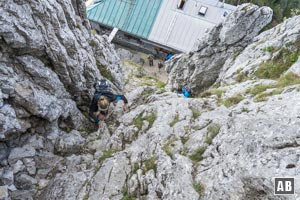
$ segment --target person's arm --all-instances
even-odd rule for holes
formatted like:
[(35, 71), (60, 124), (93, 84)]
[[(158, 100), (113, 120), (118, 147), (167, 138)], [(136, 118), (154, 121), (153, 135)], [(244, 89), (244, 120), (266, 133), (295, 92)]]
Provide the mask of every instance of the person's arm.
[(128, 104), (128, 102), (127, 98), (123, 95), (118, 94), (116, 95), (111, 92), (106, 92), (102, 94), (107, 97), (110, 103), (113, 102), (121, 100), (123, 100), (124, 104)]
[(119, 101), (119, 100), (123, 100), (124, 104), (128, 104), (128, 102), (127, 98), (123, 95), (116, 95), (116, 100)]

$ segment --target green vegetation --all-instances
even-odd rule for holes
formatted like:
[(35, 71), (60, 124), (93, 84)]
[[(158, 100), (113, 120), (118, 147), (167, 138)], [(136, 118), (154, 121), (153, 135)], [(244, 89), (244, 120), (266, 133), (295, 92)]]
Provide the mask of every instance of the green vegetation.
[(224, 104), (226, 107), (229, 107), (233, 105), (237, 104), (245, 98), (240, 94), (238, 94), (232, 97), (228, 97), (230, 98), (225, 99)]
[(208, 145), (212, 144), (212, 142), (215, 137), (219, 132), (221, 127), (219, 124), (213, 123), (211, 124), (207, 127), (207, 135), (205, 139), (205, 143), (209, 144)]
[(240, 50), (238, 51), (235, 53), (234, 53), (233, 57), (233, 61), (235, 61), (238, 56), (239, 56), (242, 51)]
[(143, 66), (140, 65), (130, 60), (126, 59), (125, 62), (126, 62), (132, 66), (136, 67), (138, 71), (144, 71)]
[(277, 51), (278, 49), (272, 46), (269, 46), (265, 48), (262, 50), (265, 52), (273, 53)]
[(127, 194), (126, 194), (122, 196), (124, 197), (121, 198), (121, 200), (133, 200), (137, 199)]
[(212, 87), (213, 88), (218, 88), (222, 85), (221, 84), (220, 82), (216, 82)]
[(247, 112), (248, 114), (249, 110), (247, 108), (243, 107), (242, 110), (242, 112)]
[(283, 89), (279, 88), (281, 89), (274, 89), (270, 92), (264, 92), (257, 95), (254, 99), (255, 102), (258, 102), (265, 101), (269, 95), (270, 96), (276, 95), (282, 93)]
[(205, 91), (204, 91), (198, 95), (197, 94), (198, 99), (199, 97), (202, 98), (214, 95), (218, 96), (217, 97), (217, 101), (219, 105), (222, 101), (221, 97), (222, 97), (223, 92), (226, 92), (223, 90), (214, 88), (210, 88), (212, 89), (209, 89)]
[(180, 139), (183, 145), (189, 140), (189, 138), (185, 136), (181, 136)]
[(140, 94), (143, 96), (148, 96), (154, 93), (154, 90), (150, 89), (145, 88), (147, 89), (143, 90), (144, 91)]
[(246, 81), (248, 79), (247, 75), (243, 72), (240, 73), (233, 79), (239, 83)]
[(122, 192), (123, 196), (121, 199), (122, 200), (135, 200), (136, 198), (128, 194), (128, 186), (126, 185), (124, 185), (121, 192)]
[(150, 115), (145, 117), (145, 120), (149, 122), (149, 127), (152, 127), (153, 124), (156, 119), (157, 116), (156, 115), (153, 111)]
[(115, 80), (111, 73), (107, 68), (106, 66), (102, 65), (98, 62), (96, 64), (99, 70), (101, 75), (107, 79), (112, 82), (116, 81)]
[(133, 168), (132, 173), (135, 174), (139, 168), (139, 165), (136, 161), (133, 166)]
[(193, 186), (195, 190), (199, 195), (201, 197), (202, 197), (205, 191), (205, 186), (201, 183), (200, 182), (193, 185)]
[(89, 43), (91, 47), (96, 47), (97, 45), (96, 41), (93, 39), (92, 40), (91, 39)]
[(204, 147), (199, 147), (194, 153), (189, 156), (189, 157), (192, 161), (197, 162), (201, 161), (203, 159), (202, 155), (203, 155), (207, 148), (206, 146)]
[(291, 15), (293, 16), (300, 15), (300, 9), (291, 9)]
[(112, 157), (113, 155), (116, 151), (112, 149), (108, 149), (104, 151), (102, 156), (98, 159), (99, 163), (101, 163), (106, 159)]
[(203, 97), (201, 98), (206, 97), (213, 95), (217, 95), (218, 98), (221, 98), (222, 94), (223, 94), (224, 90), (216, 89), (208, 89), (201, 93), (200, 94), (198, 97)]
[(163, 82), (154, 77), (146, 75), (147, 76), (142, 76), (141, 79), (142, 77), (142, 81), (141, 85), (146, 86), (154, 86), (158, 89), (164, 89), (166, 85), (167, 84)]
[(139, 130), (142, 128), (143, 124), (143, 122), (144, 118), (142, 117), (144, 113), (143, 111), (142, 113), (141, 113), (135, 118), (133, 123), (135, 127), (136, 126), (138, 129)]
[(294, 52), (284, 48), (282, 49), (281, 49), (276, 57), (269, 61), (262, 63), (259, 67), (255, 74), (258, 78), (272, 79), (276, 79), (280, 77), (283, 73), (284, 72), (289, 69), (292, 65), (294, 63), (298, 60), (298, 56), (299, 56), (298, 52)]
[(197, 119), (201, 114), (202, 113), (198, 110), (194, 108), (191, 108), (192, 113), (192, 117), (195, 119)]
[(139, 129), (137, 130), (141, 130), (141, 129), (143, 125), (143, 121), (145, 120), (149, 122), (149, 124), (148, 128), (151, 128), (153, 124), (156, 119), (156, 117), (157, 117), (155, 113), (153, 112), (148, 115), (144, 117), (143, 118), (144, 112), (141, 113), (135, 118), (133, 124)]
[(166, 154), (171, 157), (173, 156), (173, 154), (171, 148), (172, 143), (173, 143), (177, 140), (176, 137), (171, 138), (165, 145), (164, 145), (162, 149), (163, 149)]
[(237, 5), (237, 4), (248, 3), (252, 3), (261, 6), (267, 6), (271, 7), (274, 13), (273, 15), (273, 19), (270, 25), (269, 24), (269, 28), (274, 26), (282, 22), (285, 18), (290, 17), (298, 13), (300, 13), (299, 11), (300, 5), (300, 1), (298, 0), (227, 0), (226, 3)]
[(292, 85), (299, 84), (300, 84), (300, 76), (298, 76), (292, 73), (289, 73), (279, 78), (277, 85), (276, 83), (277, 88), (281, 88)]
[(144, 164), (143, 170), (143, 174), (146, 174), (144, 173), (151, 170), (155, 170), (154, 171), (156, 175), (157, 170), (156, 159), (156, 157), (151, 157), (151, 158), (145, 161)]
[(172, 121), (169, 125), (171, 126), (169, 127), (173, 127), (179, 120), (179, 114), (176, 114)]
[[(290, 73), (278, 78), (277, 81), (277, 82), (278, 83), (266, 85), (268, 84), (260, 85), (256, 85), (256, 86), (252, 88), (247, 90), (247, 93), (254, 94), (252, 95), (257, 95), (254, 100), (257, 101), (262, 101), (266, 100), (266, 97), (275, 95), (281, 93), (284, 87), (286, 87), (292, 85), (300, 84), (300, 77), (294, 74)], [(266, 90), (270, 89), (274, 89), (272, 88), (278, 88), (270, 92), (266, 92)]]
[(268, 89), (273, 87), (273, 85), (269, 85), (263, 84), (265, 85), (256, 85), (256, 86), (252, 88), (247, 90), (246, 92), (251, 94), (256, 95), (262, 92), (263, 92)]
[(242, 69), (238, 69), (237, 71), (237, 75), (234, 79), (235, 81), (239, 83), (247, 80), (248, 78), (246, 74), (247, 73), (242, 72)]

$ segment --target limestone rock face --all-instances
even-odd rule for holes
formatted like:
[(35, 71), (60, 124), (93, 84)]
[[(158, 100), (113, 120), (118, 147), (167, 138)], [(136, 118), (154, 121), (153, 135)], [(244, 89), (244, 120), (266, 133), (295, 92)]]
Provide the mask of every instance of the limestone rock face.
[(86, 15), (85, 1), (77, 0), (58, 1), (54, 0), (44, 1), (24, 1), (10, 0), (8, 1), (0, 1), (0, 131), (0, 175), (1, 199), (35, 199), (40, 190), (46, 187), (52, 178), (54, 179), (57, 173), (65, 172), (65, 163), (71, 162), (62, 156), (81, 153), (82, 147), (85, 142), (84, 134), (94, 129), (94, 125), (88, 119), (86, 114), (93, 95), (93, 85), (95, 81), (104, 77), (110, 80), (114, 90), (123, 91), (123, 74), (117, 54), (112, 45), (108, 42), (107, 38), (92, 34)]
[(82, 126), (82, 122), (87, 123), (84, 117), (78, 109), (86, 111), (91, 99), (93, 82), (107, 75), (115, 85), (115, 89), (121, 90), (123, 86), (122, 81), (122, 71), (119, 64), (119, 59), (115, 51), (105, 37), (95, 36), (90, 32), (90, 27), (85, 15), (84, 3), (80, 1), (65, 1), (61, 2), (53, 0), (42, 3), (38, 2), (24, 2), (12, 1), (2, 1), (0, 10), (1, 14), (0, 24), (1, 48), (0, 58), (1, 106), (0, 112), (1, 118), (1, 129), (0, 138), (5, 139), (9, 134), (22, 133), (33, 126), (29, 119), (34, 117), (38, 120), (55, 121), (59, 118), (65, 119), (70, 118), (74, 125), (72, 128), (78, 128)]
[(243, 4), (227, 17), (224, 22), (216, 26), (203, 37), (199, 43), (196, 51), (186, 54), (182, 54), (174, 58), (166, 65), (166, 69), (169, 74), (168, 81), (169, 87), (176, 88), (178, 84), (190, 84), (193, 93), (198, 93), (204, 89), (212, 85), (218, 77), (220, 71), (227, 59), (243, 49), (252, 42), (252, 40), (259, 32), (259, 31), (271, 21), (273, 12), (269, 7), (261, 7), (251, 4)]
[[(278, 79), (263, 79), (256, 75), (261, 63), (276, 60), (281, 48), (298, 56), (297, 45), (300, 37), (299, 16), (287, 20), (282, 24), (255, 37), (258, 33), (270, 20), (273, 11), (265, 7), (260, 8), (249, 4), (243, 5), (222, 24), (218, 25), (205, 40), (200, 43), (196, 52), (173, 59), (173, 63), (167, 67), (170, 72), (170, 86), (189, 80), (194, 90), (199, 91), (213, 83), (219, 75), (219, 85), (205, 92), (198, 98), (185, 98), (180, 94), (166, 92), (153, 86), (138, 87), (126, 95), (132, 108), (125, 113), (120, 104), (112, 106), (104, 128), (96, 132), (84, 113), (91, 99), (91, 88), (94, 80), (105, 75), (111, 78), (115, 90), (122, 90), (122, 72), (117, 55), (105, 37), (95, 36), (91, 33), (84, 12), (84, 3), (80, 0), (55, 1), (51, 0), (42, 2), (9, 0), (0, 4), (0, 191), (0, 199), (35, 199), (46, 200), (59, 199), (64, 200), (83, 199), (87, 200), (154, 199), (180, 200), (215, 199), (300, 199), (300, 185), (296, 184), (296, 195), (283, 197), (273, 195), (273, 177), (296, 177), (295, 182), (300, 183), (299, 160), (300, 93), (299, 76), (290, 76), (289, 72), (299, 74), (299, 62), (292, 55), (291, 67), (283, 72)], [(246, 73), (241, 79), (237, 71)], [(255, 58), (261, 62), (254, 65)], [(211, 72), (212, 76), (208, 76), (206, 72)], [(239, 55), (233, 55), (240, 50)]]
[(227, 61), (221, 71), (219, 78), (222, 82), (233, 83), (236, 76), (241, 73), (250, 77), (254, 74), (262, 63), (275, 59), (285, 53), (292, 57), (295, 53), (295, 63), (285, 72), (286, 74), (290, 72), (299, 75), (299, 60), (296, 54), (299, 50), (300, 42), (300, 36), (299, 32), (300, 26), (300, 16), (296, 16), (289, 19), (275, 27), (269, 30), (262, 33), (253, 39), (253, 43), (246, 48), (238, 55), (227, 60)]

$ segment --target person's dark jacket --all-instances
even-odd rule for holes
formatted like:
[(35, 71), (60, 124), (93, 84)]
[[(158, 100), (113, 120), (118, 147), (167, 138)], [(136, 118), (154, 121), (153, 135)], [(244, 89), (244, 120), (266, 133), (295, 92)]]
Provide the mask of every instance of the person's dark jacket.
[(91, 114), (98, 111), (98, 105), (97, 103), (100, 97), (101, 96), (105, 96), (109, 102), (109, 103), (114, 102), (121, 100), (123, 100), (124, 104), (127, 104), (128, 102), (128, 101), (124, 95), (116, 95), (109, 91), (105, 91), (101, 92), (95, 93), (90, 107), (90, 115), (93, 115)]

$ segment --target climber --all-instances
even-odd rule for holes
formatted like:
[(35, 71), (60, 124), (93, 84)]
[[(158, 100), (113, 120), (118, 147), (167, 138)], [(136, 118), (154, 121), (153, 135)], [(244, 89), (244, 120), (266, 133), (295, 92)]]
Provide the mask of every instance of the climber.
[(163, 64), (160, 60), (158, 63), (158, 71), (162, 70), (160, 69), (163, 68)]
[(185, 86), (178, 85), (177, 89), (176, 90), (177, 93), (179, 94), (183, 94), (185, 98), (189, 98), (191, 95), (191, 91), (190, 86), (187, 85)]
[(150, 67), (153, 66), (153, 62), (154, 58), (153, 60), (153, 55), (150, 55), (147, 57), (149, 64)]
[(123, 95), (119, 95), (113, 94), (110, 90), (110, 85), (108, 81), (104, 79), (103, 79), (98, 82), (94, 84), (95, 92), (90, 108), (89, 115), (94, 122), (97, 123), (99, 128), (102, 128), (104, 125), (104, 120), (108, 113), (109, 104), (113, 102), (115, 106), (118, 100), (123, 100), (124, 104), (123, 109), (124, 111), (128, 110), (128, 102), (125, 96)]

